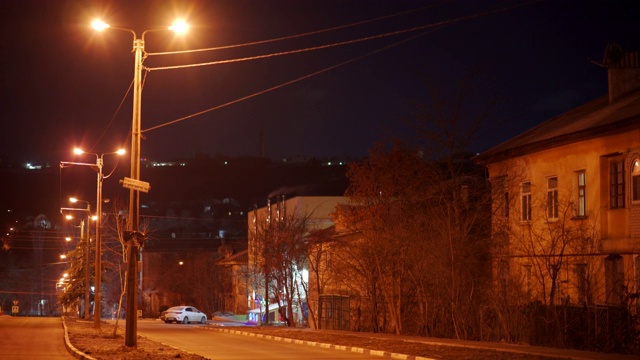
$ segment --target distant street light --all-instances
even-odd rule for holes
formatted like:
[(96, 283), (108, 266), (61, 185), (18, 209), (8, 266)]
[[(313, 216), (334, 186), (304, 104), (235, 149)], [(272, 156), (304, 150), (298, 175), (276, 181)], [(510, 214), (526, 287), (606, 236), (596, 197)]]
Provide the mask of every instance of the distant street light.
[(86, 152), (79, 148), (75, 148), (74, 153), (78, 155), (89, 154), (96, 156), (96, 161), (95, 165), (98, 174), (97, 180), (96, 221), (96, 231), (95, 278), (95, 289), (94, 326), (96, 328), (100, 328), (101, 314), (101, 251), (102, 253), (101, 244), (102, 216), (102, 192), (104, 176), (103, 173), (103, 161), (104, 155), (109, 155), (113, 154), (122, 155), (125, 153), (125, 149), (120, 149), (114, 152), (99, 154)]
[[(95, 20), (90, 24), (95, 30), (100, 31), (110, 29), (129, 32), (133, 35), (134, 67), (133, 102), (131, 158), (131, 171), (130, 178), (136, 181), (140, 181), (141, 135), (141, 109), (143, 52), (146, 56), (144, 39), (147, 32), (167, 30), (168, 28), (161, 29), (145, 30), (139, 39), (134, 30), (124, 28), (114, 27), (101, 20)], [(130, 192), (128, 230), (133, 237), (127, 246), (127, 259), (128, 263), (127, 276), (127, 301), (125, 345), (131, 347), (136, 347), (137, 341), (137, 267), (140, 244), (137, 234), (139, 234), (139, 190), (131, 188)], [(181, 20), (175, 22), (168, 30), (182, 34), (188, 30), (188, 25)]]
[[(88, 223), (85, 228), (85, 220), (81, 218), (80, 231), (80, 238), (85, 240), (85, 245), (85, 281), (85, 304), (84, 319), (88, 320), (90, 316), (89, 307), (90, 309), (90, 295), (89, 291), (90, 281), (90, 276), (89, 263), (90, 259), (89, 252), (89, 232), (90, 234)], [(87, 208), (61, 208), (61, 213), (64, 213), (64, 211), (79, 211), (86, 212), (87, 222), (89, 221), (90, 215), (90, 205), (89, 201), (79, 200), (73, 197), (68, 200), (72, 203), (83, 202), (87, 204)], [(72, 220), (73, 216), (67, 213), (64, 217), (68, 220)]]

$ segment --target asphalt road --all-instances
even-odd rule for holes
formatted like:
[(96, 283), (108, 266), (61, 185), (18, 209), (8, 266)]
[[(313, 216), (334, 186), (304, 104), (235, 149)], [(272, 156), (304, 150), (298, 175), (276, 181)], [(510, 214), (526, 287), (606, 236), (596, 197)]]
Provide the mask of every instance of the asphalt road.
[(375, 359), (380, 360), (379, 356), (366, 355), (345, 351), (277, 341), (198, 329), (202, 325), (166, 324), (160, 321), (140, 319), (138, 323), (137, 333), (150, 339), (188, 351), (215, 360), (278, 359), (282, 360), (287, 359), (331, 360), (338, 359)]
[(70, 355), (64, 345), (64, 331), (60, 317), (22, 317), (0, 316), (0, 359), (6, 360), (59, 359), (76, 359)]

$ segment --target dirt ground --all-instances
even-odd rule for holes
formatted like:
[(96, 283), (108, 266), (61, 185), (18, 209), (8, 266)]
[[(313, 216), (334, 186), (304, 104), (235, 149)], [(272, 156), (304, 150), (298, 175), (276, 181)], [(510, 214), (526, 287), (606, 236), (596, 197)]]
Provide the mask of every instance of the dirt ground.
[(206, 358), (179, 350), (145, 338), (140, 335), (137, 339), (137, 347), (133, 348), (125, 346), (125, 341), (124, 337), (125, 331), (124, 322), (120, 322), (116, 335), (113, 335), (114, 325), (105, 323), (100, 324), (102, 329), (98, 330), (93, 327), (93, 321), (80, 320), (66, 317), (64, 320), (67, 328), (70, 343), (78, 350), (96, 359), (105, 360), (114, 360), (119, 359), (126, 360), (147, 359), (162, 360), (175, 359), (202, 360)]
[[(377, 350), (409, 355), (420, 356), (436, 359), (477, 359), (500, 360), (548, 360), (553, 358), (497, 351), (472, 349), (460, 347), (440, 346), (397, 340), (391, 340), (341, 334), (328, 334), (311, 330), (303, 331), (278, 327), (237, 327), (236, 330), (294, 339)], [(170, 347), (139, 336), (137, 342), (137, 348), (131, 348), (124, 346), (124, 324), (120, 323), (116, 336), (113, 336), (114, 325), (103, 323), (100, 331), (93, 328), (93, 322), (79, 320), (72, 318), (65, 318), (71, 344), (77, 349), (94, 358), (102, 360), (109, 360), (122, 359), (126, 360), (143, 359), (176, 359), (199, 360), (206, 358)], [(211, 331), (213, 337), (216, 331)]]

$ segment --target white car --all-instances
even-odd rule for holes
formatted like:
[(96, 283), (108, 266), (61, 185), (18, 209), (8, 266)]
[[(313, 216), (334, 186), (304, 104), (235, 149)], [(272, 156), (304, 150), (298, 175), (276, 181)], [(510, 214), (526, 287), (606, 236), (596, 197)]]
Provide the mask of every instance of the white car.
[(176, 306), (168, 309), (160, 314), (160, 319), (167, 323), (173, 322), (187, 324), (191, 322), (198, 322), (204, 325), (207, 321), (207, 315), (196, 308), (192, 306)]

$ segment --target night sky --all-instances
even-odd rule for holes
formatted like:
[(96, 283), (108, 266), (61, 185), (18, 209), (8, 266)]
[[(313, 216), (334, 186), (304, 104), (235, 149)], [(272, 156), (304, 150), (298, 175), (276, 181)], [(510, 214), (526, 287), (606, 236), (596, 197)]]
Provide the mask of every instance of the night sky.
[[(217, 48), (287, 38), (277, 41), (181, 55), (149, 56), (144, 63), (148, 68), (249, 58), (347, 42), (351, 43), (291, 54), (191, 68), (149, 71), (146, 75), (142, 99), (142, 130), (161, 126), (143, 133), (142, 156), (163, 161), (198, 154), (238, 156), (296, 157), (365, 156), (375, 142), (406, 134), (402, 122), (411, 117), (413, 103), (429, 104), (428, 91), (435, 89), (440, 95), (455, 94), (463, 85), (472, 88), (470, 99), (473, 108), (489, 110), (487, 121), (469, 150), (480, 152), (571, 108), (607, 93), (606, 70), (599, 66), (607, 43), (617, 42), (627, 51), (640, 51), (640, 1), (618, 1), (382, 1), (376, 0), (306, 1), (302, 0), (146, 1), (9, 0), (0, 2), (0, 75), (2, 94), (0, 157), (3, 162), (56, 162), (72, 160), (71, 148), (79, 146), (96, 153), (108, 152), (124, 145), (129, 150), (132, 97), (128, 89), (133, 79), (132, 34), (113, 30), (97, 33), (88, 26), (96, 16), (115, 26), (132, 29), (140, 36), (143, 31), (168, 26), (177, 17), (186, 18), (192, 30), (180, 39), (168, 30), (146, 34), (146, 52)], [(167, 126), (160, 125), (216, 107), (220, 108)], [(234, 101), (260, 93), (246, 100)]]

